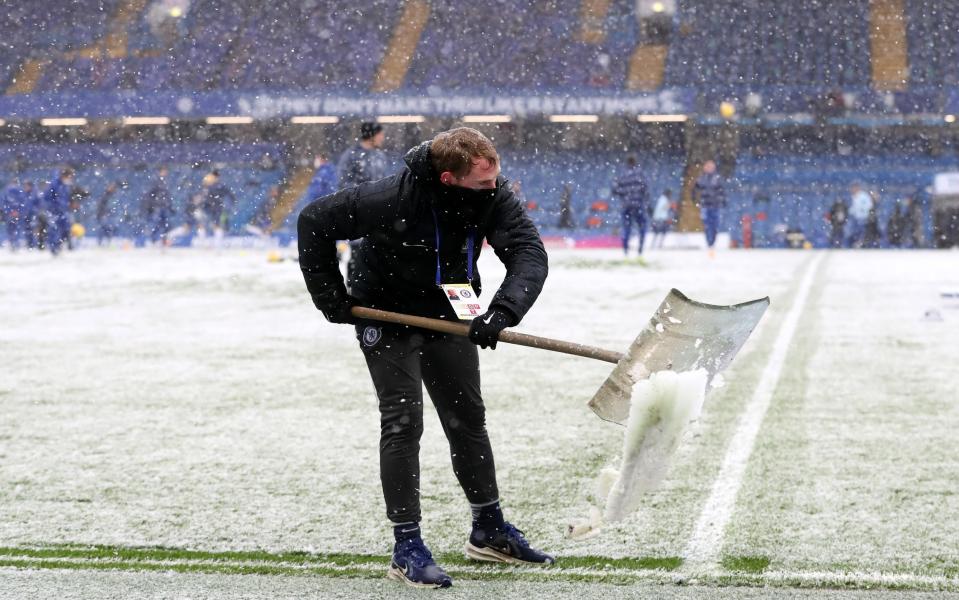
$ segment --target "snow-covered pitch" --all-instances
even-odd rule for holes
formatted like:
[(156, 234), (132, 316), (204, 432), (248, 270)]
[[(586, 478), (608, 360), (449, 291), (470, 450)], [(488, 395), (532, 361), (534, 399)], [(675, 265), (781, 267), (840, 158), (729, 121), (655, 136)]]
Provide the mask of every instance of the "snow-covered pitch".
[[(434, 412), (428, 410), (421, 457), (425, 539), (463, 587), (532, 582), (654, 582), (959, 590), (959, 443), (959, 308), (947, 304), (940, 290), (959, 288), (959, 253), (944, 251), (728, 251), (711, 258), (697, 251), (654, 251), (642, 265), (613, 251), (550, 251), (551, 271), (545, 290), (519, 330), (625, 351), (671, 286), (704, 303), (725, 304), (771, 295), (771, 308), (718, 387), (709, 392), (700, 419), (680, 447), (660, 488), (644, 497), (636, 513), (582, 542), (566, 537), (567, 524), (586, 513), (595, 476), (622, 450), (623, 429), (596, 418), (585, 405), (613, 365), (506, 344), (481, 353), (484, 394), (506, 516), (561, 561), (549, 571), (469, 565), (459, 557), (469, 529), (469, 509), (452, 473), (446, 444)], [(328, 324), (312, 306), (295, 261), (268, 262), (265, 250), (81, 250), (55, 259), (39, 253), (0, 254), (0, 566), (185, 570), (296, 576), (300, 571), (357, 582), (382, 577), (391, 542), (378, 483), (378, 416), (374, 394), (352, 327)], [(504, 271), (490, 251), (480, 261), (487, 294), (495, 288)]]

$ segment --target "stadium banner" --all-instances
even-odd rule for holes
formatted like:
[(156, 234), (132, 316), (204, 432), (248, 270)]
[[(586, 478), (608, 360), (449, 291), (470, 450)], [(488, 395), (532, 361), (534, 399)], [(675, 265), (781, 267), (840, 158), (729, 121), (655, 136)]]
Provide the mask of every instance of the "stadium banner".
[(650, 93), (587, 96), (551, 95), (444, 95), (440, 96), (385, 94), (381, 95), (346, 95), (273, 92), (255, 93), (231, 92), (112, 92), (44, 93), (24, 95), (0, 96), (0, 119), (33, 119), (52, 117), (117, 118), (127, 116), (163, 116), (186, 119), (226, 115), (249, 116), (259, 120), (306, 115), (327, 115), (343, 117), (371, 117), (382, 115), (458, 116), (464, 114), (506, 114), (517, 116), (564, 114), (630, 115), (635, 114), (688, 114), (694, 107), (694, 94), (692, 90), (676, 88)]
[[(702, 118), (719, 115), (720, 103), (733, 103), (737, 117), (762, 118), (771, 115), (812, 115), (824, 89), (806, 86), (766, 86), (756, 93), (743, 86), (717, 86), (708, 90), (674, 87), (647, 93), (572, 94), (557, 92), (537, 94), (481, 94), (459, 93), (438, 94), (388, 93), (383, 94), (311, 93), (289, 90), (254, 92), (232, 91), (139, 91), (135, 90), (40, 93), (0, 96), (0, 118), (10, 120), (52, 117), (118, 118), (128, 116), (163, 116), (175, 119), (197, 119), (212, 116), (248, 116), (257, 119), (269, 119), (321, 115), (362, 118), (384, 115), (411, 115), (455, 117), (460, 115), (505, 114), (517, 117), (558, 114), (634, 115), (651, 114), (680, 114)], [(901, 92), (880, 92), (864, 88), (850, 88), (844, 91), (848, 102), (846, 116), (868, 115), (887, 116), (950, 113), (959, 115), (959, 86), (945, 89), (916, 88)]]

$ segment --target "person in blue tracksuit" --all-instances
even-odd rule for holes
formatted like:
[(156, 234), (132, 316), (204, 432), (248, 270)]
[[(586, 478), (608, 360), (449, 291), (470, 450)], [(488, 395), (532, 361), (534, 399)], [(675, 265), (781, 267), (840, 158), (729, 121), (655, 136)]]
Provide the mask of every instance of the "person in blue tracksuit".
[(620, 201), (622, 218), (622, 241), (624, 253), (628, 255), (628, 247), (632, 226), (635, 223), (639, 240), (638, 253), (642, 255), (647, 229), (649, 206), (649, 188), (647, 179), (635, 156), (631, 155), (626, 158), (627, 170), (615, 179), (612, 189), (612, 195)]
[(702, 173), (695, 183), (693, 193), (693, 201), (700, 209), (708, 248), (712, 251), (720, 225), (720, 211), (727, 204), (722, 176), (716, 172), (716, 165), (714, 161), (708, 160), (703, 164)]
[(320, 198), (327, 196), (339, 190), (336, 166), (330, 162), (327, 155), (322, 153), (315, 156), (313, 165), (314, 173), (307, 190), (284, 220), (280, 230), (286, 232), (293, 232), (296, 228), (296, 220), (298, 215), (306, 206)]
[(55, 255), (59, 254), (64, 244), (70, 245), (70, 202), (74, 180), (74, 170), (67, 166), (58, 173), (45, 192), (42, 199), (43, 208), (49, 215), (48, 234), (48, 241), (51, 252)]
[[(330, 195), (339, 189), (337, 185), (338, 181), (336, 169), (328, 160), (326, 155), (319, 154), (315, 157), (314, 164), (315, 171), (304, 198), (300, 201), (303, 203), (303, 209), (308, 204), (322, 197)], [(299, 214), (298, 210), (294, 213)]]

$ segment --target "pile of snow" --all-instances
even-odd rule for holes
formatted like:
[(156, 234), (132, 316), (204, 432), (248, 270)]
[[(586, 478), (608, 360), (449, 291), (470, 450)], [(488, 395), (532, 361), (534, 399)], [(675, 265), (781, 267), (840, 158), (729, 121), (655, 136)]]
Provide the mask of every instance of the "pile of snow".
[(582, 539), (596, 535), (603, 524), (622, 520), (637, 509), (644, 494), (657, 488), (665, 477), (672, 459), (689, 424), (699, 418), (704, 401), (707, 382), (707, 371), (699, 370), (680, 373), (669, 371), (658, 372), (634, 385), (629, 414), (625, 430), (622, 457), (619, 468), (605, 467), (597, 477), (595, 495), (597, 501), (604, 504), (604, 509), (593, 506), (588, 520), (570, 525), (569, 534), (572, 538)]

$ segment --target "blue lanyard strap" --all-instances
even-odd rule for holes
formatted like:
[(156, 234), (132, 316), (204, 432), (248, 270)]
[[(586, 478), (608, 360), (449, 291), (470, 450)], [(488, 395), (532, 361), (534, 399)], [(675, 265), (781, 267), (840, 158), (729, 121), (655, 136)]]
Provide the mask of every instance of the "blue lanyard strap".
[[(431, 208), (434, 221), (435, 231), (435, 248), (436, 260), (435, 283), (438, 287), (442, 285), (440, 253), (441, 241), (440, 230), (436, 213), (435, 208)], [(474, 270), (474, 252), (475, 228), (471, 228), (468, 233), (467, 238), (467, 280), (470, 284), (473, 278)]]

